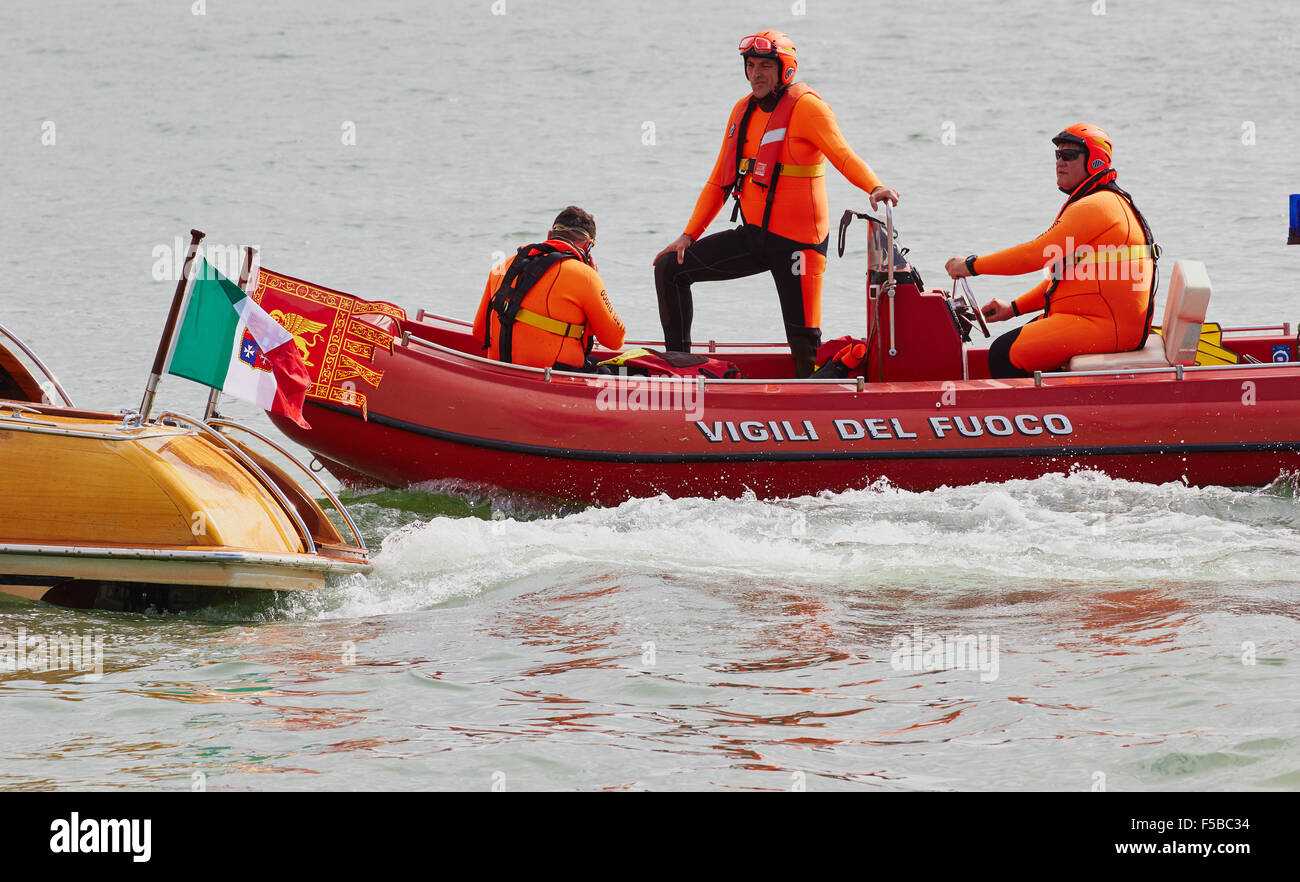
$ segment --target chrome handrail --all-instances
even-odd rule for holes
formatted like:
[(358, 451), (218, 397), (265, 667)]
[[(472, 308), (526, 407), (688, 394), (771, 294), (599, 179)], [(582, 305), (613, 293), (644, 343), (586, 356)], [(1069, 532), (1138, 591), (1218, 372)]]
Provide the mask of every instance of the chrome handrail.
[(53, 373), (29, 347), (19, 338), (2, 325), (0, 325), (0, 333), (14, 343), (33, 363), (44, 375), (59, 395), (65, 407), (74, 408), (74, 404)]
[(21, 408), (22, 414), (20, 408), (6, 402), (3, 409), (10, 409), (12, 413), (6, 414), (0, 413), (0, 421), (9, 422), (13, 421), (25, 426), (57, 427), (58, 423), (41, 420), (33, 420), (25, 414), (30, 413), (35, 413), (39, 415), (44, 415), (41, 411), (30, 408)]
[(209, 426), (239, 429), (263, 442), (286, 458), (307, 475), (324, 494), (327, 499), (344, 518), (356, 541), (355, 548), (367, 553), (369, 549), (355, 523), (341, 502), (323, 482), (287, 450), (264, 435), (242, 424), (228, 420), (219, 418), (206, 421)]
[(202, 433), (216, 438), (220, 446), (228, 451), (242, 464), (248, 468), (276, 497), (297, 527), (306, 546), (308, 554), (318, 554), (317, 548), (308, 528), (295, 507), (283, 492), (249, 455), (231, 440), (201, 421), (171, 411), (160, 414), (155, 421), (160, 424), (168, 420), (196, 429)]
[(1221, 326), (1221, 331), (1226, 334), (1232, 332), (1255, 331), (1281, 331), (1281, 335), (1286, 336), (1291, 336), (1290, 322), (1284, 322), (1279, 325), (1235, 326), (1235, 327)]
[(1174, 373), (1179, 380), (1184, 373), (1193, 372), (1286, 368), (1300, 367), (1300, 361), (1276, 362), (1257, 362), (1219, 365), (1169, 365), (1146, 368), (1115, 368), (1104, 370), (1078, 371), (1034, 372), (1035, 386), (1041, 386), (1044, 378), (1103, 376), (1112, 376), (1117, 379), (1132, 378), (1140, 374), (1151, 374)]
[(892, 301), (895, 295), (894, 261), (894, 234), (892, 210), (891, 204), (886, 200), (885, 204), (886, 216), (888, 273), (885, 292), (890, 299), (889, 354), (892, 357), (897, 355), (895, 327), (895, 319), (896, 307)]
[[(711, 340), (707, 342), (692, 343), (692, 349), (706, 348), (711, 353), (723, 348), (731, 349), (788, 348), (788, 342), (728, 342)], [(411, 323), (431, 327), (437, 327), (432, 323), (436, 322), (463, 327), (473, 327), (470, 323), (438, 314), (430, 313), (421, 308)], [(624, 347), (649, 346), (662, 346), (665, 342), (661, 339), (629, 339), (624, 342)], [(427, 343), (433, 342), (417, 335), (412, 338)]]
[[(59, 423), (41, 420), (36, 420), (21, 416), (16, 417), (0, 414), (0, 421), (4, 421), (6, 431), (20, 431), (29, 433), (93, 439), (111, 442), (131, 442), (154, 437), (166, 437), (169, 433), (165, 431), (146, 432), (139, 434), (124, 435), (118, 434), (127, 430), (117, 426), (98, 431), (89, 428), (75, 429), (63, 428)], [(141, 432), (137, 429), (130, 431)]]
[[(720, 349), (777, 348), (788, 347), (788, 343), (774, 342), (743, 342), (709, 341), (709, 343), (693, 343), (691, 348), (710, 346), (709, 351), (714, 351), (713, 347)], [(1278, 325), (1236, 326), (1222, 326), (1221, 331), (1225, 333), (1252, 331), (1280, 331), (1283, 336), (1290, 336), (1290, 322), (1284, 322)], [(420, 309), (420, 314), (414, 322), (426, 326), (435, 321), (465, 327), (471, 327), (470, 323)], [(625, 341), (625, 346), (663, 345), (663, 340), (629, 340)], [(428, 343), (424, 338), (416, 338)]]
[(238, 550), (224, 550), (225, 546), (213, 546), (211, 550), (162, 546), (80, 546), (18, 543), (0, 542), (0, 555), (24, 555), (31, 554), (80, 558), (124, 559), (133, 560), (199, 561), (219, 563), (247, 563), (323, 571), (346, 572), (363, 572), (369, 563), (316, 555), (314, 559), (306, 560), (301, 552), (253, 552)]
[[(508, 363), (475, 355), (423, 338), (413, 338), (412, 343), (430, 350), (470, 362), (505, 369), (515, 373), (546, 376), (547, 369)], [(845, 379), (743, 378), (707, 378), (707, 388), (726, 388), (732, 386), (769, 384), (827, 385), (851, 382)], [(1132, 374), (1136, 373), (1177, 372), (1174, 366), (1133, 369), (1114, 369), (1091, 372), (1040, 372), (1040, 377), (1100, 376)], [(1258, 364), (1214, 365), (1182, 368), (1187, 371), (1191, 371), (1300, 366), (1300, 362), (1262, 362)], [(585, 373), (551, 370), (550, 375), (551, 381), (560, 378), (593, 381), (606, 381), (620, 379), (619, 375), (596, 375)], [(670, 381), (676, 380), (695, 383), (695, 378), (655, 378)], [(764, 344), (719, 344), (718, 346), (748, 346)], [(935, 384), (953, 380), (932, 380)], [(629, 376), (625, 379), (649, 379)], [(1036, 377), (1036, 385), (1041, 385), (1041, 379)], [(447, 320), (441, 316), (433, 316), (441, 320)], [(962, 381), (972, 381), (967, 377)]]

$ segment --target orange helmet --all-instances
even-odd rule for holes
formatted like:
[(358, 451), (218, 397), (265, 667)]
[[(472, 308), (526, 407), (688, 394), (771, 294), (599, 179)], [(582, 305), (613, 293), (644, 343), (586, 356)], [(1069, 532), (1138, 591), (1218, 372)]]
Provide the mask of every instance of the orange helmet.
[(793, 80), (797, 69), (796, 50), (791, 38), (783, 32), (772, 30), (765, 30), (743, 38), (739, 44), (739, 50), (744, 58), (756, 57), (777, 59), (781, 65), (780, 80), (782, 85), (789, 85)]
[(1084, 151), (1087, 157), (1087, 170), (1090, 176), (1110, 167), (1112, 157), (1113, 143), (1109, 135), (1098, 126), (1087, 123), (1079, 123), (1069, 126), (1051, 140), (1055, 145), (1069, 144), (1077, 146)]

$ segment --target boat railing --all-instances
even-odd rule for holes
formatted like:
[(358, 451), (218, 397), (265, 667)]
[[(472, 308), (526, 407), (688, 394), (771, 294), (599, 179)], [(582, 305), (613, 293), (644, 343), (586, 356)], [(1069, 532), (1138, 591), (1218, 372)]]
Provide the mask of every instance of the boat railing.
[[(723, 342), (708, 340), (707, 342), (693, 343), (692, 349), (713, 353), (723, 350), (746, 349), (786, 349), (790, 345), (786, 342)], [(427, 324), (429, 320), (460, 327), (472, 327), (471, 323), (419, 309), (414, 320), (415, 323)], [(624, 346), (631, 347), (663, 346), (663, 340), (626, 340)], [(432, 342), (423, 339), (422, 342)]]
[(48, 397), (51, 390), (59, 394), (63, 406), (71, 408), (75, 406), (70, 398), (53, 373), (41, 360), (24, 342), (2, 325), (0, 325), (0, 334), (13, 343), (32, 363), (45, 376), (47, 383), (41, 383), (42, 387)]
[[(781, 349), (789, 347), (787, 342), (723, 342), (709, 340), (705, 342), (692, 344), (692, 350), (701, 350), (712, 354), (720, 351), (770, 349)], [(1232, 327), (1221, 327), (1222, 333), (1263, 332), (1277, 332), (1284, 336), (1291, 335), (1291, 322), (1284, 322), (1278, 325), (1263, 325)], [(471, 323), (427, 311), (422, 308), (417, 311), (414, 321), (421, 324), (431, 321), (462, 327), (472, 327)], [(656, 340), (627, 340), (624, 345), (630, 347), (662, 346), (664, 341)], [(405, 341), (409, 341), (409, 331), (403, 335)]]
[(224, 548), (209, 550), (160, 546), (144, 546), (62, 545), (4, 542), (0, 544), (0, 554), (32, 554), (90, 558), (210, 562), (225, 564), (237, 563), (340, 572), (358, 572), (358, 568), (367, 566), (364, 562), (342, 560), (318, 556), (318, 560), (308, 560), (297, 554), (233, 550)]
[(1176, 380), (1182, 380), (1187, 373), (1210, 371), (1262, 370), (1300, 367), (1300, 361), (1288, 361), (1286, 362), (1265, 362), (1217, 365), (1171, 365), (1148, 368), (1118, 369), (1083, 371), (1034, 372), (1034, 386), (1042, 386), (1045, 379), (1098, 376), (1109, 376), (1117, 379), (1132, 378), (1141, 375), (1174, 373)]
[[(646, 377), (617, 374), (597, 375), (512, 364), (471, 354), (424, 338), (416, 338), (404, 331), (399, 344), (407, 348), (414, 342), (434, 350), (466, 360), (512, 371), (539, 374), (549, 383), (555, 376), (589, 381), (616, 380), (647, 382), (689, 383), (696, 384), (702, 393), (707, 386), (776, 385), (819, 386), (856, 384), (858, 393), (866, 390), (864, 377), (819, 379), (769, 378)], [(1042, 386), (1044, 379), (1066, 377), (1112, 376), (1118, 379), (1143, 374), (1174, 373), (1176, 379), (1182, 380), (1184, 372), (1298, 367), (1300, 362), (1266, 362), (1225, 365), (1188, 366), (1176, 365), (1121, 370), (1034, 372), (1035, 386)], [(1225, 333), (1232, 331), (1280, 331), (1284, 334), (1290, 334), (1290, 323), (1279, 325), (1223, 329)], [(782, 347), (788, 344), (716, 344), (710, 340), (709, 346), (733, 348), (746, 347)], [(465, 324), (439, 316), (431, 316), (436, 319)], [(417, 320), (422, 320), (427, 313), (420, 309)], [(628, 345), (637, 345), (635, 341), (629, 341)]]
[(421, 308), (417, 311), (414, 321), (418, 323), (424, 323), (426, 318), (432, 318), (445, 323), (457, 325), (463, 327), (472, 327), (471, 323), (433, 313), (428, 313), (425, 309)]
[(120, 425), (110, 429), (71, 428), (55, 421), (34, 419), (27, 415), (33, 413), (49, 417), (48, 411), (33, 408), (17, 407), (11, 402), (5, 402), (0, 408), (0, 422), (4, 423), (5, 430), (41, 434), (93, 439), (112, 442), (133, 442), (148, 438), (167, 435), (164, 431), (156, 429), (151, 431), (140, 425)]
[(226, 450), (251, 473), (275, 496), (294, 523), (309, 554), (316, 555), (318, 551), (311, 533), (296, 507), (282, 490), (249, 455), (235, 442), (204, 422), (173, 412), (164, 412), (157, 417), (157, 423), (162, 424), (170, 423), (191, 428), (215, 440), (219, 447)]
[[(685, 383), (698, 385), (702, 391), (705, 385), (772, 385), (779, 384), (816, 385), (853, 385), (854, 379), (834, 378), (825, 379), (765, 378), (721, 378), (656, 376), (652, 377), (620, 374), (596, 374), (556, 370), (550, 367), (542, 368), (508, 363), (475, 355), (425, 339), (404, 337), (401, 342), (402, 347), (408, 347), (413, 343), (469, 361), (512, 371), (542, 375), (543, 381), (550, 382), (556, 377), (569, 378), (591, 382), (607, 382), (613, 380), (620, 380), (640, 382)], [(864, 388), (865, 380), (859, 376), (856, 380), (859, 391)]]
[(1247, 326), (1230, 327), (1222, 326), (1221, 330), (1224, 334), (1242, 332), (1279, 332), (1284, 336), (1290, 336), (1291, 332), (1291, 322), (1284, 322), (1279, 325)]
[(207, 421), (207, 425), (220, 429), (235, 429), (244, 432), (260, 441), (281, 455), (310, 479), (345, 521), (355, 540), (355, 548), (367, 554), (369, 550), (357, 526), (341, 502), (331, 490), (314, 474), (286, 449), (266, 436), (242, 424), (228, 420), (218, 418)]

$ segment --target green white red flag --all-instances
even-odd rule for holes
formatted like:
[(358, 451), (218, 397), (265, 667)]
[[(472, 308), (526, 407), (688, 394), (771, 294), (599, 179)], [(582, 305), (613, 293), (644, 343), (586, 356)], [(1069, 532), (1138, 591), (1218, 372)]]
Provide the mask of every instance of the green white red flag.
[(219, 273), (200, 253), (195, 256), (181, 312), (180, 323), (168, 355), (165, 372), (187, 378), (251, 402), (266, 411), (284, 415), (306, 429), (311, 427), (302, 417), (302, 407), (311, 378), (292, 335), (261, 308), (242, 288)]

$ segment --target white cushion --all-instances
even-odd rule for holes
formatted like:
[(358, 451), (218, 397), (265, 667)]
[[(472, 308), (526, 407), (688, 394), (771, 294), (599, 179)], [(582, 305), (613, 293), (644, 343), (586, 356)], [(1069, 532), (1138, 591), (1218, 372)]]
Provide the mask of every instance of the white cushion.
[(1166, 358), (1169, 364), (1194, 365), (1211, 291), (1209, 278), (1204, 264), (1200, 261), (1180, 260), (1175, 263), (1167, 297), (1164, 321), (1162, 325)]
[(1123, 370), (1194, 364), (1211, 291), (1208, 274), (1202, 261), (1180, 260), (1175, 263), (1167, 295), (1161, 334), (1152, 331), (1141, 351), (1085, 354), (1072, 357), (1066, 369), (1073, 371)]
[(1111, 353), (1095, 353), (1078, 355), (1071, 358), (1068, 365), (1069, 371), (1127, 370), (1168, 366), (1162, 337), (1153, 330), (1142, 349), (1135, 351)]

